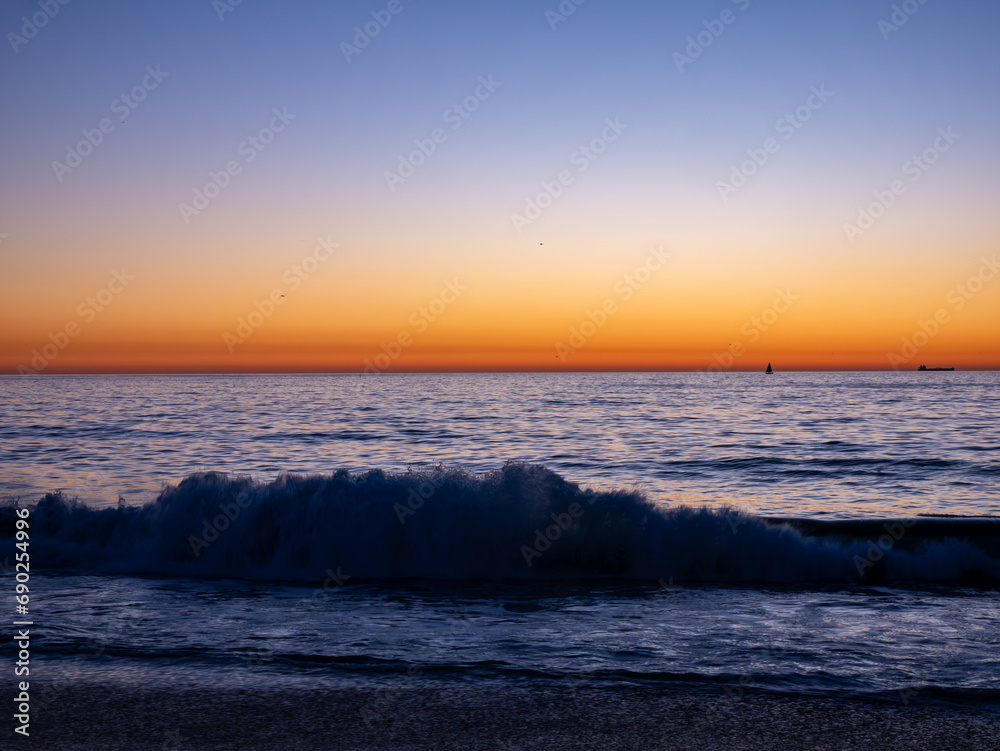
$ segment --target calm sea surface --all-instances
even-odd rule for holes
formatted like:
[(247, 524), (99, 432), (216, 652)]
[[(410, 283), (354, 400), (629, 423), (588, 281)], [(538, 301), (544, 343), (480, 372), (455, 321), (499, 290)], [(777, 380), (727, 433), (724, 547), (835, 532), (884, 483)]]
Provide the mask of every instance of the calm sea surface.
[(0, 377), (0, 494), (30, 501), (56, 489), (94, 504), (149, 501), (164, 487), (200, 470), (219, 470), (270, 479), (282, 472), (324, 472), (381, 468), (391, 472), (445, 462), (484, 472), (512, 459), (541, 463), (571, 481), (597, 488), (640, 487), (657, 501), (734, 505), (764, 514), (861, 517), (937, 513), (989, 515), (1000, 511), (1000, 372), (890, 373), (709, 374), (577, 374), (177, 376)]

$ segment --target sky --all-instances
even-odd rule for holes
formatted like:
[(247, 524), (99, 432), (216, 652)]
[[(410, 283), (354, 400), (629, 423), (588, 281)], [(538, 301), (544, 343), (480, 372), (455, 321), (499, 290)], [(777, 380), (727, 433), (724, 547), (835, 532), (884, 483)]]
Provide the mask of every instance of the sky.
[(604, 0), (347, 1), (183, 0), (161, 3), (10, 0), (0, 10), (0, 373), (195, 372), (357, 372), (502, 370), (692, 370), (833, 369), (1000, 368), (1000, 211), (1000, 5), (979, 0), (623, 2)]

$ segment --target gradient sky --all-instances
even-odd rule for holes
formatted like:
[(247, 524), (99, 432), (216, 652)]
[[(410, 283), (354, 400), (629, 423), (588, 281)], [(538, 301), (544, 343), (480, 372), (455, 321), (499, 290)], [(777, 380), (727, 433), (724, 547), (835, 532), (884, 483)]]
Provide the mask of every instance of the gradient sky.
[[(759, 369), (771, 360), (777, 368), (1000, 367), (1000, 273), (995, 269), (1000, 233), (1000, 5), (979, 0), (909, 0), (904, 24), (892, 29), (894, 3), (865, 1), (581, 2), (292, 2), (185, 0), (163, 3), (69, 1), (66, 5), (11, 0), (1, 10), (0, 122), (0, 372), (114, 372), (603, 369)], [(232, 161), (239, 171), (197, 214), (180, 208)], [(404, 181), (385, 177), (434, 133), (440, 141)], [(60, 165), (106, 117), (102, 141), (69, 172)], [(546, 184), (559, 193), (533, 222), (515, 221)], [(392, 19), (363, 48), (345, 49), (374, 15)], [(723, 196), (719, 185), (755, 153), (744, 184)], [(892, 204), (863, 228), (858, 216), (878, 195)], [(120, 99), (139, 86), (134, 109)], [(467, 118), (451, 108), (469, 99)], [(265, 129), (259, 149), (246, 141)]]

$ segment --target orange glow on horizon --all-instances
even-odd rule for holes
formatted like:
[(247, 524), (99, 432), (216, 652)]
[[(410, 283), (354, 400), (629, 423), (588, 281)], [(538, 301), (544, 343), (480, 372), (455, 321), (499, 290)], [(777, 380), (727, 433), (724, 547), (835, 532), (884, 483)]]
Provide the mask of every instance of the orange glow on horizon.
[[(430, 267), (402, 257), (397, 266), (382, 266), (378, 256), (341, 245), (319, 262), (302, 265), (315, 251), (315, 240), (300, 237), (277, 252), (265, 247), (245, 249), (228, 264), (215, 259), (187, 279), (174, 267), (109, 264), (82, 272), (72, 264), (45, 271), (31, 288), (0, 278), (0, 315), (11, 324), (0, 335), (0, 371), (57, 373), (144, 372), (340, 372), (385, 371), (762, 370), (769, 360), (780, 370), (909, 370), (923, 364), (964, 369), (1000, 369), (1000, 285), (988, 254), (974, 253), (921, 267), (893, 266), (881, 255), (842, 259), (836, 273), (820, 263), (794, 267), (781, 249), (761, 250), (756, 265), (722, 250), (637, 246), (616, 254), (586, 242), (577, 254), (559, 248), (523, 254), (516, 267), (498, 252), (466, 259), (447, 252)], [(128, 284), (113, 281), (124, 272)]]

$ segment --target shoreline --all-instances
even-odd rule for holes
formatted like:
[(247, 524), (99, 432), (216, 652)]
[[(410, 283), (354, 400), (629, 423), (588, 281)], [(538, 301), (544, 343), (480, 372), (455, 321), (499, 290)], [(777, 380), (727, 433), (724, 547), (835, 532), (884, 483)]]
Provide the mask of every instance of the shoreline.
[(357, 751), (370, 749), (532, 751), (552, 749), (776, 749), (835, 749), (866, 748), (975, 750), (1000, 749), (1000, 705), (962, 706), (931, 703), (905, 697), (898, 701), (778, 695), (740, 689), (696, 690), (672, 687), (653, 690), (643, 687), (547, 689), (499, 684), (457, 684), (423, 681), (396, 688), (285, 690), (260, 687), (211, 691), (163, 686), (137, 689), (110, 684), (75, 684), (61, 689), (58, 700), (32, 716), (30, 741), (34, 746), (74, 751), (97, 748), (126, 750), (235, 751), (251, 748), (311, 751), (318, 749)]

